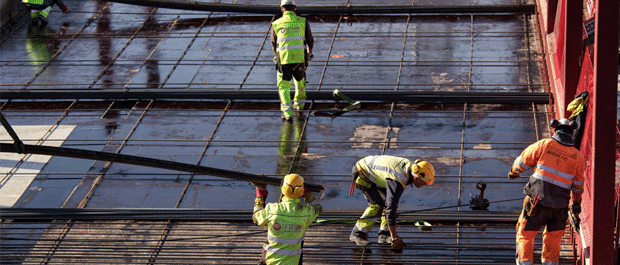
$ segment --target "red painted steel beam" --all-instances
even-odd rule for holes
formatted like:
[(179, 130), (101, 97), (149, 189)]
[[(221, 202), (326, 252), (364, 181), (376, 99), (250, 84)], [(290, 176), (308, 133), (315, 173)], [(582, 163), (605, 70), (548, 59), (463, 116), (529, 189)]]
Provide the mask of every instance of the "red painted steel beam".
[(573, 100), (578, 86), (581, 69), (580, 62), (580, 58), (582, 51), (582, 39), (583, 17), (583, 0), (571, 0), (566, 2), (566, 7), (562, 10), (565, 12), (564, 41), (563, 55), (562, 58), (560, 75), (564, 89), (564, 99), (557, 99), (562, 101), (560, 105), (560, 111), (557, 113), (561, 118), (570, 116), (565, 107)]
[(615, 133), (617, 104), (618, 56), (618, 23), (619, 7), (618, 0), (598, 0), (596, 4), (594, 55), (594, 88), (591, 97), (593, 109), (592, 122), (593, 148), (592, 167), (589, 173), (593, 178), (592, 203), (585, 207), (591, 207), (593, 215), (591, 219), (592, 235), (592, 244), (590, 252), (590, 264), (613, 264), (615, 252), (614, 247), (614, 221), (613, 217), (614, 203), (615, 165)]
[(546, 23), (547, 21), (546, 29), (546, 33), (549, 34), (553, 32), (555, 28), (555, 24), (558, 7), (558, 4), (559, 0), (548, 0), (547, 3), (547, 8), (546, 19), (547, 17)]

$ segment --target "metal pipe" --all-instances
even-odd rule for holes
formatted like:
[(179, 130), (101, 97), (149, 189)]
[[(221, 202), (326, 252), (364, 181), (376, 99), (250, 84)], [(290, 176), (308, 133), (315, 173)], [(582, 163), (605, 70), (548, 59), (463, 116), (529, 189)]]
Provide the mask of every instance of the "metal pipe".
[[(364, 14), (456, 14), (462, 13), (473, 14), (534, 14), (535, 8), (534, 4), (526, 4), (522, 5), (446, 5), (442, 6), (434, 5), (392, 5), (388, 6), (382, 5), (343, 5), (321, 6), (298, 6), (296, 13), (307, 15), (341, 15)], [(218, 12), (251, 13), (276, 15), (281, 13), (280, 8), (276, 5), (252, 5), (230, 4), (191, 1), (169, 0), (112, 0), (108, 2), (163, 8), (201, 11)]]
[[(57, 147), (37, 145), (24, 145), (24, 153), (68, 157), (85, 159), (98, 160), (151, 167), (165, 169), (189, 172), (196, 174), (217, 176), (230, 179), (260, 183), (277, 186), (281, 186), (281, 179), (272, 177), (209, 167), (190, 164), (164, 160), (122, 154), (62, 147)], [(0, 143), (0, 152), (17, 152), (17, 150), (12, 144), (4, 143)], [(316, 192), (320, 192), (325, 189), (320, 185), (305, 182), (305, 186), (312, 191)]]
[[(129, 100), (133, 99), (142, 100), (175, 99), (221, 99), (244, 100), (279, 100), (278, 91), (256, 90), (249, 91), (197, 89), (189, 90), (167, 89), (150, 90), (146, 89), (134, 89), (126, 91), (120, 90), (60, 90), (36, 91), (14, 90), (3, 91), (0, 98), (4, 100), (27, 99), (89, 99), (112, 100)], [(473, 92), (409, 91), (398, 90), (400, 91), (342, 91), (349, 97), (362, 102), (403, 102), (407, 103), (456, 104), (464, 103), (479, 104), (549, 104), (549, 93), (545, 92)], [(330, 100), (335, 99), (331, 91), (307, 91), (307, 100)]]

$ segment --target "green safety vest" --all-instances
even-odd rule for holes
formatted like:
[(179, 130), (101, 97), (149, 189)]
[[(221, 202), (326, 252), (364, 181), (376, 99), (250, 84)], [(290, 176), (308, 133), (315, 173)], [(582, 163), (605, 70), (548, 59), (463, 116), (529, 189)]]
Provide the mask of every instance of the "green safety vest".
[(304, 63), (305, 61), (305, 36), (306, 22), (305, 18), (300, 17), (291, 11), (284, 12), (282, 17), (272, 23), (272, 26), (277, 37), (278, 46), (277, 50), (281, 64)]
[(23, 0), (22, 2), (27, 4), (31, 4), (42, 5), (44, 2), (44, 0)]
[(301, 246), (306, 229), (316, 218), (320, 213), (322, 209), (320, 205), (315, 206), (311, 205), (300, 205), (300, 198), (291, 198), (284, 196), (280, 203), (268, 203), (265, 208), (254, 213), (254, 217), (258, 225), (268, 226), (268, 244), (264, 246), (266, 253), (266, 264), (298, 264), (302, 251)]
[(386, 179), (392, 179), (397, 181), (405, 187), (408, 183), (412, 165), (411, 161), (405, 158), (385, 155), (381, 155), (379, 156), (368, 156), (358, 161), (355, 165), (360, 177), (367, 181), (374, 183), (378, 186), (384, 188), (386, 187)]

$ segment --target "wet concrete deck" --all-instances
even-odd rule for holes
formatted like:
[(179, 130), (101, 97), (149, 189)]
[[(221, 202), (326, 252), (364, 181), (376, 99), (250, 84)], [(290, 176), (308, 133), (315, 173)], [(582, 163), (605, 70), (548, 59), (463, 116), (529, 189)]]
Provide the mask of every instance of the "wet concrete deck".
[[(366, 155), (384, 154), (429, 160), (437, 171), (435, 186), (406, 189), (398, 210), (407, 211), (452, 206), (451, 211), (469, 211), (469, 199), (478, 194), (476, 182), (487, 182), (485, 197), (492, 201), (517, 199), (490, 205), (489, 211), (512, 214), (516, 222), (525, 178), (510, 182), (505, 176), (513, 160), (529, 144), (548, 135), (545, 105), (437, 104), (363, 104), (362, 109), (333, 118), (313, 115), (312, 109), (334, 107), (334, 101), (312, 101), (305, 112), (292, 123), (281, 122), (277, 101), (159, 100), (2, 100), (1, 91), (28, 91), (44, 93), (75, 89), (180, 89), (277, 90), (268, 33), (273, 16), (242, 14), (210, 13), (140, 7), (96, 1), (65, 1), (73, 12), (65, 15), (55, 9), (46, 28), (31, 28), (25, 18), (11, 28), (11, 34), (0, 42), (0, 110), (26, 143), (54, 145), (143, 156), (279, 177), (293, 171), (326, 188), (326, 196), (321, 202), (327, 212), (362, 211), (367, 205), (360, 191), (348, 197), (351, 166)], [(522, 15), (384, 15), (378, 16), (308, 16), (315, 38), (314, 59), (308, 69), (309, 90), (436, 91), (542, 92), (547, 88), (540, 75), (540, 61), (533, 17)], [(188, 208), (242, 211), (251, 209), (255, 191), (249, 183), (214, 177), (100, 161), (1, 153), (0, 207), (27, 208)], [(2, 240), (0, 256), (17, 260), (27, 256), (26, 263), (151, 263), (224, 263), (253, 264), (265, 235), (264, 229), (243, 221), (232, 223), (205, 222), (168, 224), (126, 220), (110, 223), (100, 221), (52, 225), (41, 223), (0, 223), (8, 240)], [(514, 262), (514, 224), (480, 224), (469, 227), (457, 223), (438, 224), (432, 232), (420, 232), (413, 226), (402, 225), (408, 247), (402, 255), (384, 255), (379, 247), (371, 248), (372, 255), (360, 253), (346, 238), (351, 225), (322, 225), (308, 230), (304, 260), (310, 264), (390, 263), (509, 264)], [(521, 1), (466, 1), (449, 1), (453, 4), (517, 4)], [(278, 187), (270, 187), (270, 202), (279, 197)], [(373, 1), (352, 1), (340, 4), (378, 4)], [(439, 4), (434, 1), (414, 1), (416, 5)], [(220, 239), (221, 234), (233, 233), (233, 238)], [(242, 3), (269, 4), (262, 1), (250, 0)], [(568, 263), (570, 254), (568, 250), (561, 255)], [(2, 130), (0, 140), (11, 139)], [(313, 1), (317, 5), (333, 2)]]

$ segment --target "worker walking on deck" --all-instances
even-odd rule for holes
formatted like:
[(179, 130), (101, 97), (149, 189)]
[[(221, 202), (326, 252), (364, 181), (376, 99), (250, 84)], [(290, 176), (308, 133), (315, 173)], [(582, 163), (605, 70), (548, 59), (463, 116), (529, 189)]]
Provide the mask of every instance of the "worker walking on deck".
[(368, 234), (377, 219), (381, 216), (381, 225), (378, 235), (378, 244), (391, 244), (393, 250), (402, 250), (405, 245), (402, 239), (397, 235), (396, 222), (398, 204), (405, 187), (410, 184), (419, 188), (425, 185), (432, 185), (434, 181), (434, 168), (429, 162), (419, 159), (412, 162), (406, 158), (384, 155), (366, 157), (358, 161), (352, 168), (353, 181), (350, 195), (353, 191), (353, 185), (362, 191), (369, 205), (356, 223), (350, 235), (350, 240), (360, 246), (369, 245)]
[[(278, 71), (277, 76), (277, 83), (281, 104), (282, 118), (287, 121), (292, 122), (293, 110), (300, 111), (304, 108), (306, 93), (305, 89), (307, 84), (305, 71), (308, 63), (313, 57), (312, 52), (314, 41), (310, 27), (306, 19), (296, 15), (296, 5), (294, 0), (281, 0), (280, 5), (283, 16), (272, 23), (271, 40), (272, 48), (275, 55), (274, 60), (277, 66)], [(291, 103), (290, 93), (291, 85), (291, 79), (294, 79), (295, 89), (294, 102)]]
[[(309, 204), (315, 200), (314, 194), (304, 187), (304, 179), (297, 174), (288, 174), (284, 178), (281, 190), (283, 196), (281, 202), (277, 203), (270, 203), (265, 206), (265, 202), (268, 192), (265, 185), (254, 184), (256, 187), (256, 196), (254, 208), (253, 219), (254, 223), (259, 225), (268, 227), (268, 232), (267, 243), (263, 246), (264, 249), (260, 264), (285, 264), (289, 265), (302, 264), (301, 258), (304, 235), (307, 228), (323, 210), (321, 204), (313, 205)], [(300, 197), (304, 197), (306, 205), (301, 205)]]
[(22, 0), (25, 6), (29, 9), (30, 13), (31, 21), (33, 25), (39, 25), (43, 26), (47, 25), (48, 21), (47, 17), (52, 8), (53, 5), (57, 5), (64, 13), (69, 13), (69, 10), (65, 4), (60, 0)]
[(516, 158), (508, 175), (509, 179), (515, 179), (520, 177), (520, 173), (532, 168), (533, 172), (524, 188), (525, 198), (523, 208), (517, 226), (516, 242), (517, 246), (517, 257), (516, 264), (521, 265), (533, 265), (533, 255), (534, 239), (539, 230), (544, 226), (542, 254), (541, 258), (542, 264), (549, 265), (559, 264), (559, 256), (562, 238), (568, 216), (568, 207), (572, 192), (572, 202), (571, 211), (577, 216), (581, 211), (581, 195), (583, 191), (584, 179), (583, 175), (584, 167), (584, 157), (574, 146), (574, 142), (572, 138), (574, 127), (568, 119), (563, 119), (559, 121), (553, 120), (551, 125), (556, 131), (551, 138), (541, 140), (529, 146)]

